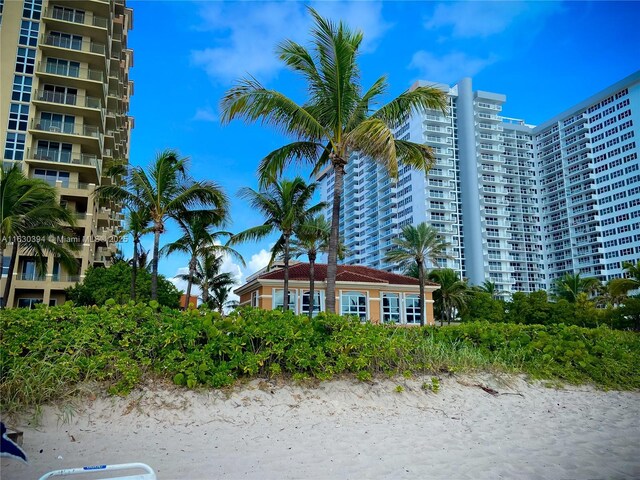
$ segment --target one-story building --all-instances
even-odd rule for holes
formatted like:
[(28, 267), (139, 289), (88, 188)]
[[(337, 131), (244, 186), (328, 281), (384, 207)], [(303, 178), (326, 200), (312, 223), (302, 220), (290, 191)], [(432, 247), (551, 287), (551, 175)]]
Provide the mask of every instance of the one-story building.
[[(336, 280), (336, 312), (343, 315), (359, 316), (362, 321), (369, 321), (373, 323), (391, 323), (413, 325), (420, 325), (419, 281), (415, 278), (362, 266), (346, 265), (338, 265)], [(269, 271), (262, 271), (250, 276), (245, 284), (234, 291), (240, 298), (240, 306), (247, 305), (267, 310), (282, 308), (284, 303), (284, 269), (278, 266)], [(289, 309), (298, 314), (309, 314), (309, 289), (310, 267), (308, 263), (297, 262), (291, 264), (289, 271)], [(327, 264), (315, 264), (314, 312), (325, 311)], [(433, 292), (439, 288), (438, 284), (426, 281), (425, 294), (426, 320), (428, 324), (434, 324), (433, 303)]]

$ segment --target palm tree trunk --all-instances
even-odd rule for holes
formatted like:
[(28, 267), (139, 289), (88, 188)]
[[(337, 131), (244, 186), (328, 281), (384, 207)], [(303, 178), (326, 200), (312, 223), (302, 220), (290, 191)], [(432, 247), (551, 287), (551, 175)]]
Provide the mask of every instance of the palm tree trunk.
[(308, 252), (308, 257), (310, 265), (310, 277), (309, 300), (309, 319), (313, 318), (314, 305), (315, 283), (315, 268), (316, 252)]
[(419, 292), (420, 312), (421, 312), (420, 323), (421, 326), (425, 326), (426, 322), (425, 299), (425, 278), (424, 265), (422, 261), (418, 261), (419, 281), (419, 288), (420, 288)]
[(208, 306), (209, 294), (209, 286), (208, 281), (204, 281), (202, 285), (202, 299), (204, 304)]
[(7, 305), (8, 300), (11, 288), (12, 281), (13, 277), (13, 273), (17, 257), (18, 249), (18, 244), (15, 240), (12, 245), (11, 255), (7, 275), (7, 279), (5, 285), (2, 301), (2, 308), (4, 309)]
[(138, 257), (138, 249), (139, 239), (134, 235), (134, 248), (132, 264), (132, 272), (131, 281), (130, 296), (133, 301), (137, 300), (136, 299), (136, 283), (137, 279)]
[(444, 298), (441, 298), (441, 322), (440, 326), (442, 327), (444, 325), (445, 313), (445, 303)]
[(326, 311), (332, 313), (336, 313), (335, 292), (335, 286), (337, 271), (337, 255), (339, 240), (339, 232), (340, 210), (342, 198), (345, 167), (345, 162), (341, 159), (334, 156), (332, 158), (335, 179), (333, 199), (331, 227), (329, 241), (327, 270), (326, 303)]
[(289, 234), (284, 234), (284, 278), (283, 307), (283, 311), (288, 311), (289, 307), (289, 242), (290, 238)]
[(157, 301), (157, 289), (158, 269), (159, 253), (160, 231), (160, 227), (157, 223), (154, 229), (154, 256), (152, 266), (151, 292), (151, 299)]
[(196, 269), (196, 257), (193, 255), (189, 263), (189, 276), (187, 286), (186, 295), (185, 310), (188, 310), (189, 306), (193, 279), (195, 275)]

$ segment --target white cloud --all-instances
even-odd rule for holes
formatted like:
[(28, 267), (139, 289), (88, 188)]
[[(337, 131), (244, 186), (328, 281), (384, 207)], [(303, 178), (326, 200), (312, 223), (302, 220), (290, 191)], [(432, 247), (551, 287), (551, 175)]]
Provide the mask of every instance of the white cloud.
[(271, 257), (271, 252), (261, 248), (260, 252), (253, 254), (247, 265), (246, 272), (250, 275), (267, 266)]
[(192, 120), (200, 121), (211, 122), (218, 122), (219, 118), (217, 114), (209, 107), (204, 108), (198, 108)]
[[(211, 2), (204, 5), (201, 11), (202, 24), (196, 29), (214, 32), (217, 44), (208, 48), (191, 51), (191, 59), (194, 64), (203, 68), (214, 79), (226, 84), (249, 73), (262, 81), (267, 81), (277, 75), (283, 64), (275, 55), (275, 49), (278, 43), (286, 39), (291, 39), (304, 44), (306, 40), (312, 19), (302, 3), (294, 2), (261, 3), (245, 2), (215, 3)], [(382, 19), (382, 3), (358, 2), (346, 3), (320, 2), (315, 5), (321, 15), (335, 20), (342, 19), (353, 28), (359, 28), (364, 32), (365, 36), (362, 48), (364, 52), (373, 50), (376, 42), (389, 27)]]
[(364, 36), (361, 51), (365, 53), (374, 51), (377, 44), (383, 35), (392, 25), (384, 21), (382, 14), (383, 2), (366, 2), (357, 1), (353, 2), (319, 2), (313, 5), (322, 16), (337, 21), (341, 20), (353, 29), (357, 29), (362, 31)]
[(259, 4), (249, 2), (245, 3), (206, 3), (201, 12), (204, 24), (201, 29), (213, 31), (217, 37), (226, 37), (215, 46), (201, 50), (192, 51), (191, 56), (193, 63), (204, 68), (211, 77), (226, 83), (248, 74), (258, 77), (264, 80), (272, 78), (281, 67), (274, 53), (274, 49), (277, 43), (285, 38), (285, 32), (299, 32), (304, 30), (306, 20), (299, 5), (293, 2)]
[(466, 76), (474, 76), (483, 69), (497, 60), (497, 57), (493, 54), (486, 58), (473, 57), (461, 52), (455, 52), (438, 57), (428, 52), (422, 50), (415, 53), (409, 67), (419, 70), (419, 78), (427, 80), (450, 83), (455, 82)]
[(482, 38), (501, 33), (522, 20), (537, 20), (541, 17), (557, 11), (558, 5), (552, 2), (526, 2), (520, 1), (498, 2), (470, 2), (441, 3), (437, 5), (431, 17), (424, 22), (427, 29), (440, 29), (450, 27), (452, 36), (462, 38), (471, 38), (478, 37)]

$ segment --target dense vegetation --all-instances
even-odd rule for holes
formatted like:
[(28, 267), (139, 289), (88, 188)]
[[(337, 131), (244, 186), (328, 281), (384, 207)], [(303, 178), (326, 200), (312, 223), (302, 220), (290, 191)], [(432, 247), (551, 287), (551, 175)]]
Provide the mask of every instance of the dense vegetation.
[(575, 383), (591, 382), (603, 388), (640, 389), (640, 334), (600, 328), (591, 329), (561, 325), (524, 325), (477, 322), (442, 328), (410, 328), (378, 326), (336, 316), (323, 314), (311, 320), (305, 316), (295, 316), (290, 312), (242, 310), (224, 318), (216, 312), (194, 310), (183, 312), (159, 307), (158, 303), (121, 305), (109, 300), (104, 307), (74, 307), (69, 304), (55, 308), (17, 309), (4, 312), (0, 321), (0, 346), (1, 360), (0, 396), (3, 411), (10, 412), (76, 393), (76, 386), (88, 381), (105, 382), (111, 393), (122, 394), (133, 388), (147, 375), (156, 375), (192, 389), (197, 386), (224, 387), (243, 377), (284, 375), (302, 378), (328, 379), (336, 375), (352, 374), (363, 381), (379, 374), (435, 374), (489, 370), (527, 373), (534, 377)]
[(576, 302), (570, 302), (564, 299), (551, 301), (545, 291), (539, 291), (530, 293), (516, 292), (509, 301), (493, 298), (490, 294), (475, 290), (470, 296), (462, 311), (461, 320), (465, 322), (486, 321), (525, 324), (540, 324), (549, 325), (556, 324), (575, 325), (583, 327), (596, 327), (602, 325), (606, 325), (613, 328), (640, 330), (640, 299), (635, 297), (627, 297), (624, 304), (615, 308), (596, 308), (596, 303), (585, 296), (579, 296)]
[[(133, 267), (125, 261), (118, 261), (108, 268), (95, 267), (89, 267), (82, 282), (66, 290), (67, 298), (80, 306), (102, 305), (111, 298), (120, 304), (128, 303), (131, 298), (131, 279), (133, 272)], [(158, 304), (172, 308), (179, 308), (181, 292), (169, 281), (164, 276), (158, 275)], [(138, 300), (148, 302), (150, 298), (152, 275), (148, 269), (138, 269), (135, 282)]]

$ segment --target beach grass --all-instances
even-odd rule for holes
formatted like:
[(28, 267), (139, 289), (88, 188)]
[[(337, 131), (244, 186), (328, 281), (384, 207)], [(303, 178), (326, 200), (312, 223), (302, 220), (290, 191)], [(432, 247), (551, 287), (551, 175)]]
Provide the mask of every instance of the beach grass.
[(104, 307), (75, 307), (69, 304), (60, 307), (6, 310), (0, 320), (0, 396), (2, 413), (13, 413), (76, 395), (86, 382), (96, 382), (113, 394), (127, 394), (149, 375), (167, 379), (187, 388), (220, 388), (232, 385), (238, 380), (259, 377), (278, 377), (325, 380), (346, 375), (365, 382), (377, 376), (418, 375), (439, 376), (483, 372), (528, 374), (531, 378), (576, 384), (589, 383), (603, 389), (635, 390), (640, 388), (640, 334), (601, 327), (593, 329), (561, 325), (529, 325), (476, 322), (447, 327), (413, 327), (379, 326), (333, 315), (320, 315), (312, 320), (291, 313), (245, 309), (224, 317), (215, 312), (193, 310), (185, 312), (160, 307), (156, 304), (118, 305), (109, 301)]

